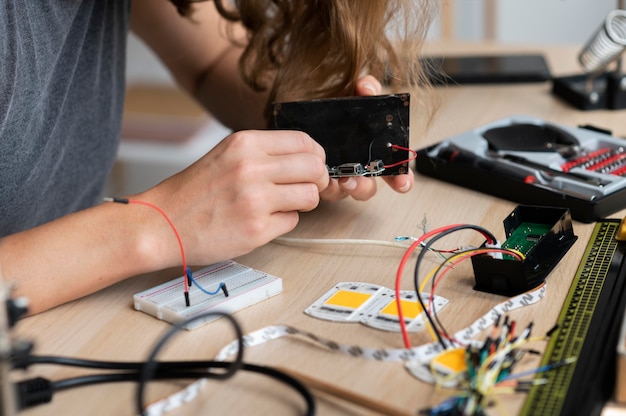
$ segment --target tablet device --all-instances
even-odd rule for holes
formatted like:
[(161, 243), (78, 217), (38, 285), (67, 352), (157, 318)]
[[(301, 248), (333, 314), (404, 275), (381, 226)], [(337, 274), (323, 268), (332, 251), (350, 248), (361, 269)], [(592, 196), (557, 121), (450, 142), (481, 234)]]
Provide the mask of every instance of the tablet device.
[(421, 63), (431, 83), (435, 85), (476, 84), (485, 84), (535, 82), (543, 82), (551, 79), (549, 67), (543, 55), (537, 54), (506, 54), (502, 55), (469, 55), (447, 56), (426, 56), (421, 59)]

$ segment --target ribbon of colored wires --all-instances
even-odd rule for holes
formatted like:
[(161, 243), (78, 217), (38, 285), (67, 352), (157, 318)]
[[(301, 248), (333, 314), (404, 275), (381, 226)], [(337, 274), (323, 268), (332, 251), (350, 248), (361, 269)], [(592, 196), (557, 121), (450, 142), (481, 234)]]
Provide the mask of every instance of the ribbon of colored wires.
[(419, 270), (425, 254), (431, 248), (434, 243), (442, 238), (447, 236), (452, 233), (463, 230), (474, 230), (483, 235), (486, 239), (488, 244), (494, 245), (497, 241), (496, 237), (486, 229), (477, 225), (467, 224), (450, 227), (441, 231), (424, 243), (423, 247), (416, 260), (414, 272), (414, 286), (417, 294), (417, 298), (428, 320), (435, 332), (438, 341), (444, 349), (447, 347), (440, 332), (436, 330), (433, 319), (428, 312), (426, 306), (421, 298), (419, 291)]
[(456, 340), (448, 334), (438, 317), (435, 309), (434, 298), (435, 291), (440, 281), (446, 273), (449, 270), (462, 261), (476, 255), (492, 253), (498, 253), (507, 254), (512, 256), (519, 261), (522, 261), (524, 258), (523, 254), (515, 250), (498, 248), (481, 247), (483, 248), (472, 248), (457, 252), (449, 257), (430, 273), (426, 277), (423, 281), (418, 290), (418, 296), (423, 291), (426, 284), (429, 280), (432, 282), (428, 305), (429, 310), (424, 311), (425, 314), (431, 314), (432, 318), (437, 322), (439, 329), (434, 328), (434, 330), (439, 332), (447, 339), (458, 344)]
[[(489, 244), (494, 244), (496, 240), (495, 236), (487, 230), (479, 226), (467, 224), (452, 224), (446, 226), (440, 227), (422, 235), (413, 242), (406, 251), (400, 263), (396, 273), (395, 292), (398, 317), (405, 348), (409, 349), (411, 346), (402, 309), (400, 292), (402, 275), (406, 264), (411, 254), (418, 246), (423, 246), (419, 255), (416, 264), (415, 275), (417, 276), (419, 264), (424, 255), (430, 248), (433, 242), (453, 232), (465, 229), (473, 229), (484, 235)], [(435, 331), (439, 342), (444, 348), (447, 346), (439, 334)], [(426, 307), (418, 294), (417, 299), (424, 311), (426, 311)], [(425, 314), (432, 328), (436, 328), (429, 314)], [(416, 284), (416, 292), (419, 286)], [(429, 239), (428, 243), (423, 243)]]

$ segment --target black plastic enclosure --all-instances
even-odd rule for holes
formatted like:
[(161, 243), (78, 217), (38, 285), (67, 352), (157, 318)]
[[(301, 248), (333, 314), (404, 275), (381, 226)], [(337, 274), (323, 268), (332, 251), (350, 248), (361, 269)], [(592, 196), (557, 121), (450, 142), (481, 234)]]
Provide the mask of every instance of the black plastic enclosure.
[(564, 208), (523, 205), (519, 205), (504, 221), (505, 234), (508, 239), (522, 223), (544, 224), (550, 227), (549, 231), (540, 236), (526, 254), (522, 262), (515, 259), (498, 258), (488, 254), (477, 255), (472, 257), (472, 264), (476, 281), (475, 290), (508, 296), (514, 296), (535, 288), (544, 282), (547, 276), (562, 258), (578, 238), (574, 234), (571, 215), (569, 210)]
[(626, 91), (623, 86), (626, 81), (626, 75), (619, 73), (603, 73), (595, 77), (588, 75), (575, 75), (553, 78), (552, 93), (569, 104), (581, 110), (596, 110), (600, 109), (619, 110), (626, 108)]
[[(407, 173), (409, 169), (409, 151), (390, 147), (394, 145), (407, 149), (409, 144), (410, 93), (375, 96), (345, 97), (274, 103), (271, 124), (272, 129), (305, 131), (326, 150), (326, 161), (331, 176), (366, 176), (393, 175)], [(367, 170), (372, 164), (384, 166), (384, 169)]]

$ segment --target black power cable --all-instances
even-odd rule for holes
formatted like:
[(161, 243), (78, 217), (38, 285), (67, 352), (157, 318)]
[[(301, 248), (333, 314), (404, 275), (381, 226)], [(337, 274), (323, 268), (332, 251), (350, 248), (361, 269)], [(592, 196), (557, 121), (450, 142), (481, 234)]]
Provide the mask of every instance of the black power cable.
[[(244, 343), (241, 328), (233, 317), (223, 312), (209, 312), (186, 320), (175, 325), (160, 339), (152, 350), (147, 360), (142, 362), (124, 362), (91, 360), (57, 356), (37, 356), (26, 354), (14, 358), (14, 367), (24, 369), (32, 365), (40, 365), (44, 364), (86, 368), (119, 372), (107, 374), (94, 374), (53, 381), (38, 377), (16, 383), (19, 407), (23, 409), (52, 401), (53, 393), (73, 388), (105, 383), (122, 382), (137, 382), (136, 406), (140, 415), (144, 414), (143, 396), (147, 382), (154, 380), (193, 379), (212, 379), (225, 380), (240, 370), (266, 375), (291, 387), (301, 395), (306, 403), (306, 416), (315, 416), (316, 408), (315, 399), (307, 387), (295, 378), (274, 368), (244, 363), (243, 356)], [(194, 321), (216, 315), (224, 317), (232, 324), (237, 336), (238, 349), (234, 362), (221, 361), (157, 361), (156, 356), (166, 343), (179, 331)]]
[(156, 357), (160, 351), (171, 338), (181, 330), (193, 323), (200, 320), (204, 320), (209, 317), (220, 316), (229, 320), (235, 330), (238, 347), (235, 360), (231, 366), (228, 366), (227, 371), (220, 374), (215, 374), (213, 378), (224, 380), (234, 375), (243, 363), (243, 351), (244, 347), (243, 338), (243, 333), (238, 323), (230, 314), (216, 311), (202, 314), (189, 318), (173, 325), (157, 343), (152, 350), (145, 362), (140, 371), (136, 394), (136, 409), (139, 415), (145, 415), (144, 411), (143, 398), (146, 384), (151, 378), (155, 371), (157, 366)]

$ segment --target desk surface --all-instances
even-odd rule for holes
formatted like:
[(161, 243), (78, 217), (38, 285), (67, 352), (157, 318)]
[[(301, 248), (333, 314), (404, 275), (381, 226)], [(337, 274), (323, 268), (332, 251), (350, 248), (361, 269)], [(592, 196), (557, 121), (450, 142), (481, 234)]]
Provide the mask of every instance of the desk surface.
[[(403, 250), (376, 246), (290, 246), (271, 243), (236, 261), (283, 278), (284, 293), (234, 314), (246, 333), (274, 324), (288, 324), (341, 343), (355, 343), (367, 347), (402, 347), (401, 335), (371, 329), (359, 324), (332, 323), (311, 318), (302, 311), (339, 281), (363, 281), (392, 287)], [(429, 229), (458, 222), (481, 225), (503, 239), (502, 221), (517, 204), (418, 175), (413, 191), (406, 195), (395, 194), (381, 183), (376, 198), (365, 203), (347, 200), (334, 204), (323, 204), (313, 212), (302, 214), (300, 223), (290, 237), (392, 240), (395, 235), (420, 235), (424, 221)], [(20, 321), (15, 335), (34, 341), (36, 353), (106, 360), (143, 360), (169, 325), (133, 309), (132, 295), (178, 275), (177, 269), (131, 279), (88, 297)], [(591, 124), (613, 129), (616, 135), (626, 135), (625, 111), (577, 111), (551, 96), (549, 83), (437, 88), (434, 93), (439, 106), (430, 120), (414, 101), (411, 124), (413, 149), (424, 146), (497, 119), (516, 114), (525, 114), (568, 125)], [(412, 377), (400, 363), (381, 363), (339, 355), (293, 338), (283, 338), (246, 350), (245, 360), (253, 363), (288, 368), (330, 382), (394, 405), (411, 413), (442, 400), (447, 395)], [(172, 414), (287, 414), (300, 414), (304, 408), (300, 397), (287, 388), (259, 376), (241, 373), (226, 382), (210, 382), (203, 389), (199, 398)], [(26, 411), (23, 415), (133, 415), (134, 384), (123, 383), (80, 388), (58, 393), (50, 404)], [(534, 320), (534, 334), (541, 334), (553, 326), (594, 225), (574, 222), (574, 230), (579, 240), (548, 278), (546, 298), (536, 304), (510, 313), (522, 325)], [(468, 261), (448, 276), (438, 292), (451, 302), (439, 315), (451, 331), (462, 328), (486, 312), (503, 298), (472, 291), (473, 275)], [(179, 359), (212, 359), (234, 336), (225, 323), (216, 322), (176, 336), (160, 358)], [(506, 48), (483, 45), (475, 51), (514, 51), (545, 52), (554, 76), (579, 72), (575, 59), (579, 47)], [(365, 410), (319, 394), (318, 401), (319, 414), (362, 414)], [(36, 365), (28, 373), (56, 380), (84, 373), (75, 369)], [(459, 233), (448, 240), (450, 245), (480, 244), (481, 238), (470, 233)], [(428, 51), (455, 53), (470, 50), (467, 45), (436, 45), (428, 45)], [(501, 399), (511, 415), (523, 403), (524, 395)], [(155, 399), (187, 383), (168, 384), (158, 392), (149, 389), (150, 399)], [(414, 334), (411, 339), (414, 346), (429, 340), (428, 334)], [(411, 279), (407, 277), (403, 283), (403, 289), (412, 289)], [(618, 219), (626, 215), (624, 211), (613, 215)]]

